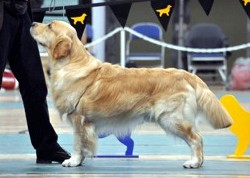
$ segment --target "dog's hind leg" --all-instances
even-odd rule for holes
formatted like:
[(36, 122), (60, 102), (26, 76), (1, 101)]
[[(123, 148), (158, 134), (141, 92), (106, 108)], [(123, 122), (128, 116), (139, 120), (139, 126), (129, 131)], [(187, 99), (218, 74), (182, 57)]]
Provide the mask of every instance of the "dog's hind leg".
[(69, 117), (71, 118), (74, 131), (74, 135), (73, 152), (71, 158), (66, 160), (62, 163), (63, 166), (68, 167), (73, 167), (81, 165), (82, 161), (84, 160), (86, 156), (91, 156), (95, 154), (96, 144), (97, 139), (96, 136), (94, 126), (91, 122), (87, 122), (85, 121), (83, 116), (77, 115), (72, 113)]
[(186, 130), (183, 132), (187, 135), (184, 135), (184, 137), (181, 137), (184, 139), (191, 149), (191, 158), (190, 160), (185, 162), (183, 165), (184, 168), (198, 168), (202, 166), (204, 160), (203, 153), (203, 142), (202, 138), (197, 132), (192, 129), (192, 127), (188, 128), (187, 126), (186, 128), (181, 125), (179, 125), (179, 128), (180, 130), (182, 129)]
[[(169, 122), (170, 118), (166, 118), (162, 117), (162, 118), (158, 120), (159, 125), (168, 133), (170, 132), (172, 134), (179, 137), (185, 141), (189, 146), (191, 150), (191, 160), (188, 161), (183, 164), (183, 167), (186, 168), (200, 168), (203, 163), (203, 145), (202, 138), (193, 128), (192, 123), (185, 121), (182, 119), (177, 122)], [(178, 121), (176, 118), (175, 121)]]

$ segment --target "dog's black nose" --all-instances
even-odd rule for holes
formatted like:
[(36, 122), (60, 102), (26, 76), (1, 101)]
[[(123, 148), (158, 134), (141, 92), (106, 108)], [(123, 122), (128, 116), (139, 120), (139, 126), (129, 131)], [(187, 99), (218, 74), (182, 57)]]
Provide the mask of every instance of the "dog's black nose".
[(33, 27), (37, 25), (37, 22), (33, 22), (31, 26)]

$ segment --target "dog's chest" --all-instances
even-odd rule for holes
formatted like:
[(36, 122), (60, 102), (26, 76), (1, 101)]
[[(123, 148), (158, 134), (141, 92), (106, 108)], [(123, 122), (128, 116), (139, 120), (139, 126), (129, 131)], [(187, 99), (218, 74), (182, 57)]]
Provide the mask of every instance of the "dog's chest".
[(83, 70), (78, 70), (76, 73), (76, 70), (68, 70), (71, 68), (63, 68), (53, 72), (51, 78), (51, 83), (52, 93), (56, 107), (62, 112), (70, 112), (76, 109), (76, 107), (83, 96), (87, 88), (92, 81), (92, 77), (87, 77), (90, 78), (89, 80), (84, 78), (86, 75), (86, 71), (82, 72), (81, 71)]
[(60, 79), (53, 82), (52, 83), (52, 93), (54, 101), (56, 106), (59, 110), (61, 112), (66, 113), (70, 112), (75, 109), (79, 99), (79, 92), (74, 88), (72, 84), (69, 83), (71, 82), (64, 79)]
[(53, 96), (56, 107), (60, 110), (59, 111), (64, 113), (68, 113), (74, 110), (78, 102), (78, 97), (77, 97), (73, 94), (69, 92), (60, 90), (59, 90), (51, 92), (53, 93)]

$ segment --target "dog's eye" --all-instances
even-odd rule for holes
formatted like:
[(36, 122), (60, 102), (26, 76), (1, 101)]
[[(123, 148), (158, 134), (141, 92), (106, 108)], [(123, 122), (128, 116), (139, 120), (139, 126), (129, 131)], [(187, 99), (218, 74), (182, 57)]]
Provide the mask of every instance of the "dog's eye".
[(48, 24), (48, 28), (51, 29), (52, 27), (52, 25), (50, 24)]

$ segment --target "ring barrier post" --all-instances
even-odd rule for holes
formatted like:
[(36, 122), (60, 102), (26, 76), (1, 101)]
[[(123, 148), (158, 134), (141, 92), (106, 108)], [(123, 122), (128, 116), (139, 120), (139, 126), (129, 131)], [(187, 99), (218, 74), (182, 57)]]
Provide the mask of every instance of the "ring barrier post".
[(125, 55), (126, 47), (126, 34), (124, 29), (121, 29), (120, 34), (120, 65), (123, 67), (125, 67), (126, 63), (126, 53)]

